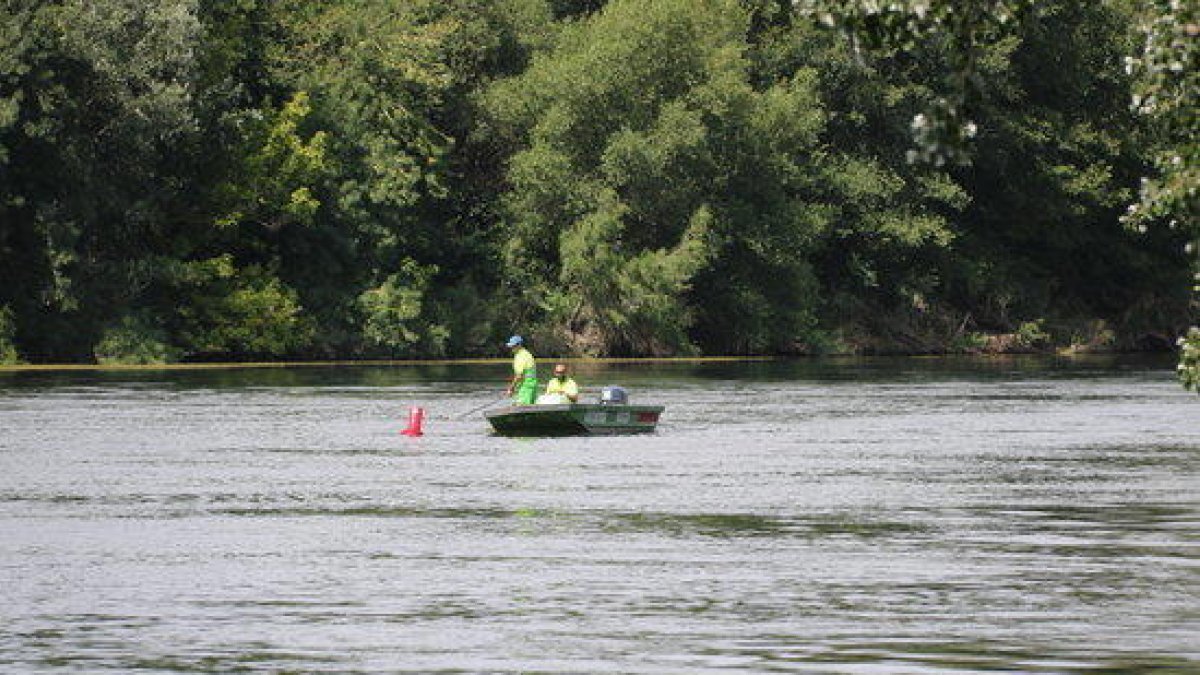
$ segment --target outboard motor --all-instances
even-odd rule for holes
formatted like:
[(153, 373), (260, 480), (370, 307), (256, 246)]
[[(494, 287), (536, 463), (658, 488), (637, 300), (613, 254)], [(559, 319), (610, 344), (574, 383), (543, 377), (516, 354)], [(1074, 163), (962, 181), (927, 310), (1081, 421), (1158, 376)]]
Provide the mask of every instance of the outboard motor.
[(601, 404), (628, 404), (628, 396), (626, 390), (619, 386), (607, 386), (602, 389), (600, 400)]

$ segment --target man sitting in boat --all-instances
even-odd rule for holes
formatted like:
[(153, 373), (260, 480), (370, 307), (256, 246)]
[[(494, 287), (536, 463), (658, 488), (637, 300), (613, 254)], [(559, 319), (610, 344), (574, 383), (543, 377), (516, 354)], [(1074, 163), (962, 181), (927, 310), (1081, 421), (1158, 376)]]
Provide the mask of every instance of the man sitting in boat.
[(513, 352), (513, 373), (506, 395), (512, 397), (514, 405), (529, 405), (534, 403), (537, 396), (537, 385), (536, 363), (532, 354), (525, 348), (523, 338), (518, 335), (513, 335), (505, 345)]
[(562, 404), (578, 402), (579, 392), (576, 382), (569, 376), (567, 365), (563, 363), (557, 363), (553, 370), (553, 376), (548, 382), (544, 394), (537, 399), (538, 404)]

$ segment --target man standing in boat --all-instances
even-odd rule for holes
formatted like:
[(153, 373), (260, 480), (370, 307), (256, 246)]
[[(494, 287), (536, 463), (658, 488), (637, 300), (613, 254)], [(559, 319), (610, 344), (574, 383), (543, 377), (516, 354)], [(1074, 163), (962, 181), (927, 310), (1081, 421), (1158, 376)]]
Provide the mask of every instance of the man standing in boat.
[(577, 403), (579, 394), (578, 387), (575, 381), (569, 376), (567, 365), (563, 363), (557, 363), (553, 370), (553, 377), (549, 380), (545, 390), (545, 395), (549, 396), (558, 395), (562, 396), (568, 403)]
[(513, 335), (505, 345), (513, 352), (513, 373), (506, 395), (512, 397), (515, 405), (532, 405), (536, 401), (538, 384), (536, 370), (536, 363), (532, 354), (525, 348), (523, 338), (518, 335)]

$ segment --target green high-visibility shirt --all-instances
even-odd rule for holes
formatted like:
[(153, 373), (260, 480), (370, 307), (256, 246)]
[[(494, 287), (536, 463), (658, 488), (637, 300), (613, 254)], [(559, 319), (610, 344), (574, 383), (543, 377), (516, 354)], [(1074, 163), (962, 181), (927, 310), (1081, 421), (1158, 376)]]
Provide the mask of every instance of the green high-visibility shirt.
[(554, 377), (548, 381), (545, 392), (547, 394), (561, 394), (571, 399), (578, 397), (578, 388), (576, 382), (570, 378), (562, 378)]
[(522, 375), (526, 378), (536, 378), (536, 363), (532, 354), (525, 347), (520, 347), (514, 352), (513, 363), (513, 371), (515, 375)]

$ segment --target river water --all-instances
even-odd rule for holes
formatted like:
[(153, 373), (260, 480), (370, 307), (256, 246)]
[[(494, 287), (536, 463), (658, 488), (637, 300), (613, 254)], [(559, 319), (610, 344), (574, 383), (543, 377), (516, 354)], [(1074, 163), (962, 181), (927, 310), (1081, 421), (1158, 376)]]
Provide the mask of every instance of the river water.
[[(634, 401), (668, 406), (656, 435), (642, 437), (510, 439), (492, 436), (477, 409), (497, 397), (506, 366), (324, 367), (218, 370), (0, 372), (0, 672), (434, 672), (1197, 673), (1200, 664), (1200, 399), (1176, 386), (1169, 361), (911, 358), (751, 363), (686, 363), (589, 366), (577, 376), (586, 388), (623, 383)], [(425, 437), (400, 436), (413, 404), (426, 408)]]

